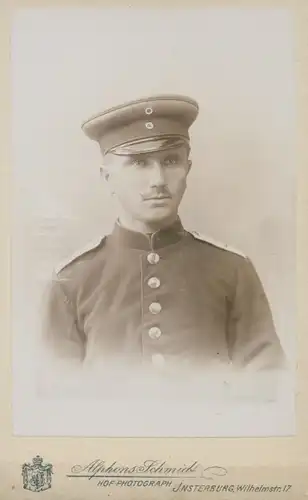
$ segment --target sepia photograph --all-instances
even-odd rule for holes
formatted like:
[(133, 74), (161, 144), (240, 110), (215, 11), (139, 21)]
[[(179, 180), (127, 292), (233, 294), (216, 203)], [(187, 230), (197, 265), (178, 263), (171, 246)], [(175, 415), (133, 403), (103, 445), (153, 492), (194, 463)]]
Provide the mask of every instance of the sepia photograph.
[(181, 9), (31, 9), (15, 12), (11, 41), (13, 196), (12, 274), (13, 396), (14, 432), (19, 435), (122, 436), (265, 436), (294, 434), (294, 386), (296, 378), (296, 187), (295, 148), (296, 116), (293, 18), (286, 9), (203, 8)]

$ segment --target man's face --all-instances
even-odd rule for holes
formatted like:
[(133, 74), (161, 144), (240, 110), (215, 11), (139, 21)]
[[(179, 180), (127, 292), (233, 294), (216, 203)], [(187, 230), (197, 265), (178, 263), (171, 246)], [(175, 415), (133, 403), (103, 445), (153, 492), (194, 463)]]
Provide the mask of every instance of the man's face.
[(117, 198), (124, 213), (135, 220), (145, 223), (157, 223), (169, 220), (175, 217), (186, 188), (186, 180), (191, 163), (188, 157), (188, 150), (185, 146), (181, 146), (163, 151), (122, 156), (116, 155), (108, 155), (105, 171), (105, 176), (109, 183), (112, 191)]

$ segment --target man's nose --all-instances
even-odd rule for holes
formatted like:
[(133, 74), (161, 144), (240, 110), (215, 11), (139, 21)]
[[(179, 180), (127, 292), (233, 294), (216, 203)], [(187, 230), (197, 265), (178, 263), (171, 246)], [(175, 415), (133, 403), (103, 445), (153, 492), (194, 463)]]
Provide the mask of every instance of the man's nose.
[(151, 165), (150, 172), (150, 180), (151, 186), (160, 186), (165, 185), (165, 174), (164, 169), (160, 162), (158, 161), (153, 161)]

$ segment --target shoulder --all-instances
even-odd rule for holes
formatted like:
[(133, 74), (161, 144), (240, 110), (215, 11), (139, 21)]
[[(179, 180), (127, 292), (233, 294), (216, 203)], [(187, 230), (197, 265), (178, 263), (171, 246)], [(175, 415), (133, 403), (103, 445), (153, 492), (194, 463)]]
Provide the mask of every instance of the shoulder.
[(245, 254), (241, 251), (225, 243), (218, 241), (210, 236), (206, 235), (194, 230), (189, 230), (188, 232), (197, 240), (207, 244), (213, 247), (222, 251), (231, 253), (241, 257), (246, 260), (248, 259), (247, 255)]
[(72, 253), (71, 255), (64, 259), (55, 266), (55, 271), (56, 275), (58, 275), (67, 269), (71, 268), (75, 264), (79, 264), (83, 262), (87, 262), (93, 260), (100, 250), (104, 246), (107, 236), (108, 235), (103, 236), (95, 239), (89, 242), (81, 248)]

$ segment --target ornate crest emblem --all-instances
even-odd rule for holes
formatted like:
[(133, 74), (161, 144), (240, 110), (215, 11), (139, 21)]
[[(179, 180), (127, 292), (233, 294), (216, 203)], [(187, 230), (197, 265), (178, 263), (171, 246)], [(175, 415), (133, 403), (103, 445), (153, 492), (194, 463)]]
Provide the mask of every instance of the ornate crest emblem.
[(32, 463), (24, 463), (22, 466), (23, 488), (35, 492), (40, 492), (45, 490), (51, 488), (52, 476), (53, 472), (51, 464), (47, 463), (43, 463), (43, 458), (38, 455), (32, 459)]

